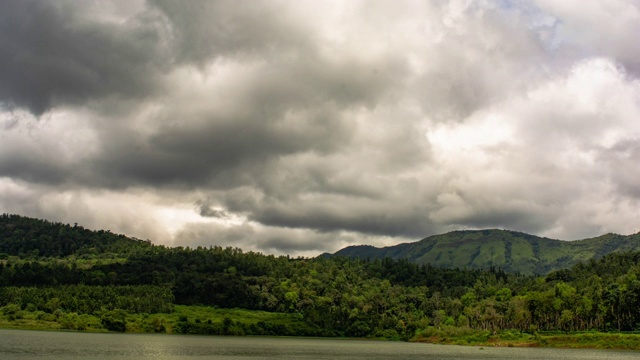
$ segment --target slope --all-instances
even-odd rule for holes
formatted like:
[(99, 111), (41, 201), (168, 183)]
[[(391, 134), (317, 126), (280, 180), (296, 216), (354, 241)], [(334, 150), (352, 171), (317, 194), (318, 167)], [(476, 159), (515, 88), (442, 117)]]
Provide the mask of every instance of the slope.
[(508, 272), (516, 272), (524, 274), (545, 274), (551, 271), (570, 267), (582, 261), (599, 258), (613, 252), (640, 250), (640, 234), (626, 236), (614, 234), (606, 234), (596, 238), (574, 241), (561, 241), (513, 231), (492, 229), (488, 230), (458, 231), (432, 236), (419, 241), (381, 248), (369, 246), (351, 246), (338, 251), (333, 255), (350, 257), (407, 259), (418, 264), (430, 264), (434, 266), (453, 268), (486, 269), (493, 267), (500, 268)]
[(0, 219), (0, 258), (10, 255), (24, 258), (33, 257), (64, 257), (72, 255), (80, 256), (85, 255), (124, 256), (138, 249), (143, 249), (151, 246), (150, 242), (126, 237), (122, 235), (114, 234), (107, 230), (92, 231), (84, 228), (82, 226), (65, 224), (10, 214), (1, 214)]

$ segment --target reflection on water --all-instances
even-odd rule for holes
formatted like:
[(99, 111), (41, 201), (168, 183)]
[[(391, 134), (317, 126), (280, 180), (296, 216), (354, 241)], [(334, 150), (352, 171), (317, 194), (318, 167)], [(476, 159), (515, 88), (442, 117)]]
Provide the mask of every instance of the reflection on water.
[(640, 359), (640, 353), (636, 352), (591, 350), (539, 349), (513, 348), (487, 348), (376, 341), (327, 339), (292, 338), (192, 336), (137, 334), (103, 334), (9, 330), (0, 330), (0, 360), (23, 359), (134, 359), (145, 358), (178, 360), (185, 359), (283, 359), (363, 359), (371, 360), (384, 359), (497, 359), (589, 360)]

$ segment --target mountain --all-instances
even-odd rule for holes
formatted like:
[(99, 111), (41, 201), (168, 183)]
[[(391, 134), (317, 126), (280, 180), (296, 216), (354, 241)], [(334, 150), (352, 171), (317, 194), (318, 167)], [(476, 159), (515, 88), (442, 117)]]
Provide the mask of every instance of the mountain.
[[(390, 256), (382, 260), (362, 261), (336, 256), (307, 259), (268, 255), (217, 246), (192, 248), (162, 246), (102, 230), (93, 231), (77, 226), (5, 214), (0, 216), (0, 327), (112, 331), (170, 332), (184, 334), (237, 335), (290, 335), (401, 339), (458, 335), (495, 343), (495, 334), (524, 334), (526, 341), (534, 337), (526, 331), (632, 331), (640, 328), (640, 252), (623, 252), (636, 248), (640, 235), (624, 236), (609, 234), (596, 238), (573, 242), (563, 242), (510, 231), (494, 230), (454, 232), (388, 248), (354, 247), (343, 250), (342, 255), (376, 257)], [(577, 260), (586, 260), (566, 269), (535, 277), (510, 274), (503, 270), (535, 273), (568, 266)], [(419, 265), (414, 262), (430, 263), (437, 266)], [(585, 344), (593, 347), (597, 339)], [(476, 269), (494, 266), (488, 270)]]
[(492, 229), (472, 231), (456, 231), (440, 235), (431, 236), (416, 242), (380, 248), (364, 245), (346, 247), (332, 255), (337, 256), (368, 258), (381, 258), (406, 259), (417, 264), (428, 264), (439, 267), (477, 269), (500, 268), (507, 272), (516, 272), (524, 274), (545, 274), (555, 270), (568, 268), (580, 262), (600, 258), (608, 253), (640, 250), (640, 233), (627, 236), (615, 234), (606, 234), (595, 238), (573, 241), (556, 240), (513, 231)]
[(115, 234), (107, 230), (91, 231), (75, 224), (71, 225), (9, 214), (1, 214), (0, 219), (0, 259), (9, 255), (24, 257), (34, 256), (55, 257), (94, 255), (112, 256), (123, 257), (135, 250), (147, 248), (151, 246), (150, 242), (129, 238), (123, 235)]
[[(507, 272), (527, 274), (546, 274), (552, 271), (571, 267), (580, 262), (596, 259), (613, 252), (640, 251), (640, 233), (627, 236), (612, 234), (607, 234), (594, 238), (575, 241), (563, 241), (540, 237), (519, 232), (493, 229), (492, 230), (458, 231), (432, 236), (419, 241), (381, 248), (366, 245), (346, 247), (332, 255), (326, 253), (324, 257), (337, 256), (367, 258), (382, 258), (405, 259), (418, 264), (429, 264), (436, 267), (466, 269), (488, 269), (492, 267), (501, 269)], [(0, 216), (0, 260), (5, 259), (9, 256), (30, 257), (64, 257), (72, 255), (83, 258), (127, 258), (132, 254), (143, 252), (152, 246), (150, 242), (125, 237), (106, 230), (92, 231), (77, 225), (71, 225), (30, 218), (17, 215), (4, 214)]]

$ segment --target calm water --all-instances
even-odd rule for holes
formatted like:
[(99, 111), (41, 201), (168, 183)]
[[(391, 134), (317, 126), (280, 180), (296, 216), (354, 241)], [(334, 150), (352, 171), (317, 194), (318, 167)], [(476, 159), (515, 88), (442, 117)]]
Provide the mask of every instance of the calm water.
[(384, 359), (499, 359), (589, 360), (640, 359), (640, 353), (636, 352), (548, 349), (490, 348), (433, 345), (412, 343), (325, 339), (291, 338), (180, 336), (137, 334), (101, 334), (50, 332), (11, 330), (0, 330), (0, 360), (23, 359), (137, 359), (142, 358), (165, 359), (254, 359), (365, 359), (369, 360)]

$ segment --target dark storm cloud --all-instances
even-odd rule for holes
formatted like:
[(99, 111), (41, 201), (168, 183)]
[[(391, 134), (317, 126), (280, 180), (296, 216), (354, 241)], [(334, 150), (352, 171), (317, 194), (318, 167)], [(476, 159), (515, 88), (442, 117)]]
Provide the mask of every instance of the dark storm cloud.
[(187, 224), (176, 234), (175, 238), (177, 243), (188, 246), (225, 246), (238, 247), (246, 251), (256, 251), (273, 254), (302, 254), (315, 256), (328, 248), (338, 248), (357, 241), (358, 236), (351, 234), (344, 234), (333, 232), (319, 232), (302, 229), (290, 229), (274, 227), (267, 227), (246, 222), (232, 226), (226, 226), (215, 223), (193, 223)]
[[(322, 232), (341, 230), (356, 232), (363, 234), (420, 237), (427, 233), (434, 233), (440, 227), (429, 220), (428, 215), (431, 210), (432, 201), (416, 179), (404, 180), (390, 177), (386, 179), (375, 179), (358, 163), (341, 163), (335, 160), (332, 167), (314, 163), (313, 157), (309, 156), (296, 160), (284, 159), (263, 171), (256, 174), (252, 186), (225, 192), (223, 196), (217, 196), (223, 206), (232, 212), (246, 214), (250, 220), (269, 226), (297, 229), (312, 229)], [(304, 161), (310, 165), (304, 166), (298, 164)]]
[[(94, 122), (101, 151), (77, 168), (70, 168), (54, 157), (44, 160), (25, 158), (5, 164), (3, 174), (40, 182), (63, 182), (63, 174), (49, 174), (46, 169), (62, 169), (68, 179), (97, 186), (124, 187), (135, 185), (192, 187), (207, 184), (214, 186), (241, 178), (247, 166), (256, 166), (279, 156), (301, 152), (331, 152), (348, 145), (354, 125), (341, 113), (346, 109), (361, 106), (374, 106), (384, 94), (389, 93), (404, 71), (400, 57), (332, 59), (320, 53), (311, 38), (301, 45), (302, 33), (292, 19), (276, 16), (274, 8), (258, 3), (251, 5), (221, 2), (155, 2), (169, 22), (163, 22), (161, 16), (148, 9), (118, 25), (81, 17), (86, 14), (65, 3), (57, 5), (37, 1), (5, 4), (7, 13), (16, 22), (5, 26), (13, 31), (10, 53), (30, 55), (27, 63), (13, 62), (6, 76), (30, 76), (34, 71), (41, 72), (20, 90), (21, 79), (4, 82), (6, 93), (14, 97), (5, 102), (29, 107), (37, 115), (56, 104), (77, 103), (93, 98), (112, 94), (121, 96), (150, 91), (149, 85), (163, 85), (157, 72), (161, 66), (168, 70), (182, 61), (201, 63), (202, 59), (224, 58), (240, 65), (233, 84), (222, 83), (219, 88), (226, 92), (214, 95), (225, 99), (226, 104), (194, 113), (191, 109), (207, 103), (207, 97), (169, 104), (149, 121), (154, 131), (141, 133), (116, 116), (132, 116), (121, 111), (131, 99), (109, 100), (105, 106), (95, 101), (92, 106), (105, 112), (108, 105), (114, 125)], [(256, 67), (245, 53), (252, 53), (262, 64)], [(29, 11), (36, 15), (17, 28), (19, 18), (28, 18)], [(163, 91), (164, 97), (171, 96), (168, 83)], [(274, 53), (272, 42), (284, 53)], [(229, 26), (243, 28), (241, 32), (225, 28)], [(160, 32), (160, 25), (166, 25), (171, 30)], [(80, 76), (73, 71), (82, 71), (91, 77)], [(56, 68), (54, 64), (68, 64), (68, 67)], [(153, 89), (160, 94), (162, 87)]]
[[(350, 146), (356, 123), (343, 113), (352, 109), (373, 106), (396, 88), (398, 80), (404, 73), (400, 62), (396, 57), (380, 60), (351, 60), (335, 63), (313, 52), (287, 64), (281, 63), (279, 58), (261, 65), (246, 64), (246, 71), (241, 67), (234, 84), (225, 84), (225, 93), (213, 94), (222, 104), (210, 106), (208, 98), (191, 98), (188, 103), (175, 103), (163, 104), (163, 108), (152, 121), (154, 131), (150, 135), (140, 134), (127, 128), (115, 128), (103, 133), (105, 147), (93, 164), (102, 181), (111, 178), (116, 186), (126, 186), (129, 182), (152, 185), (200, 186), (205, 185), (225, 187), (227, 182), (245, 178), (248, 165), (264, 171), (270, 171), (264, 164), (279, 157), (298, 153), (315, 152), (322, 154), (330, 154)], [(373, 68), (380, 69), (381, 73), (372, 73)]]
[(272, 228), (263, 232), (262, 237), (256, 245), (260, 251), (271, 253), (274, 252), (288, 254), (298, 252), (303, 252), (320, 253), (328, 246), (334, 246), (339, 245), (342, 240), (338, 233), (322, 233), (305, 231), (293, 232), (285, 231)]
[(222, 219), (228, 219), (232, 216), (229, 213), (223, 210), (215, 209), (212, 204), (205, 200), (198, 200), (196, 203), (200, 216), (205, 217), (210, 217)]
[[(368, 211), (352, 204), (347, 205), (343, 204), (334, 208), (328, 208), (320, 206), (309, 206), (309, 210), (298, 204), (292, 203), (285, 207), (289, 209), (269, 207), (255, 209), (251, 219), (266, 225), (283, 227), (315, 229), (319, 231), (331, 231), (339, 229), (358, 232), (366, 234), (400, 236), (418, 238), (427, 233), (431, 233), (435, 227), (425, 218), (424, 213), (414, 213), (411, 208), (404, 212), (399, 209), (389, 207)], [(339, 207), (345, 207), (347, 211), (340, 211)]]
[(625, 232), (638, 214), (637, 120), (640, 116), (636, 38), (640, 15), (632, 0), (596, 2), (538, 0), (509, 2), (463, 1), (422, 2), (210, 1), (134, 1), (90, 2), (13, 0), (0, 3), (0, 210), (85, 224), (177, 245), (227, 245), (268, 252), (310, 254), (362, 242), (383, 246), (460, 228), (500, 227), (568, 239), (596, 234), (602, 230)]
[(551, 210), (548, 214), (541, 214), (539, 209), (532, 209), (526, 204), (517, 204), (501, 203), (497, 200), (495, 204), (491, 204), (493, 208), (485, 208), (479, 207), (469, 214), (463, 215), (451, 222), (459, 224), (465, 227), (478, 228), (476, 229), (497, 228), (508, 229), (520, 231), (532, 234), (539, 234), (549, 227), (550, 224), (553, 224), (558, 214), (554, 214)]
[(64, 183), (68, 175), (68, 169), (61, 164), (56, 164), (51, 162), (44, 156), (34, 156), (34, 154), (19, 154), (5, 153), (0, 155), (0, 175), (10, 178), (20, 179), (35, 183), (45, 183), (54, 185)]
[(216, 0), (212, 1), (194, 0), (173, 1), (169, 0), (151, 0), (150, 4), (158, 8), (172, 24), (172, 33), (176, 46), (175, 55), (178, 61), (203, 65), (219, 57), (230, 56), (277, 56), (279, 51), (289, 50), (294, 52), (305, 51), (305, 46), (309, 45), (308, 40), (304, 39), (305, 29), (295, 26), (287, 15), (285, 6), (280, 11), (273, 2), (261, 1), (253, 1), (249, 2), (228, 0)]
[[(248, 165), (267, 171), (262, 165), (276, 157), (299, 152), (316, 151), (321, 153), (330, 152), (348, 144), (351, 127), (340, 113), (330, 108), (307, 111), (291, 115), (295, 119), (286, 119), (289, 110), (285, 107), (274, 114), (259, 111), (261, 107), (251, 108), (251, 102), (246, 102), (248, 114), (235, 114), (218, 116), (214, 114), (198, 115), (204, 118), (179, 121), (175, 124), (160, 128), (157, 133), (147, 138), (133, 134), (124, 135), (110, 144), (95, 162), (96, 170), (117, 182), (122, 181), (153, 185), (201, 186), (207, 184), (215, 186), (221, 180), (223, 187), (228, 176), (241, 178)], [(180, 113), (167, 115), (180, 118)]]
[(79, 2), (28, 0), (8, 0), (0, 3), (0, 84), (0, 102), (9, 107), (26, 107), (35, 114), (41, 114), (57, 104), (79, 104), (94, 98), (112, 95), (121, 96), (139, 96), (157, 90), (156, 72), (163, 68), (167, 60), (161, 49), (159, 37), (152, 19), (131, 19), (124, 23), (115, 24), (88, 19), (89, 14), (84, 11), (85, 3)]

